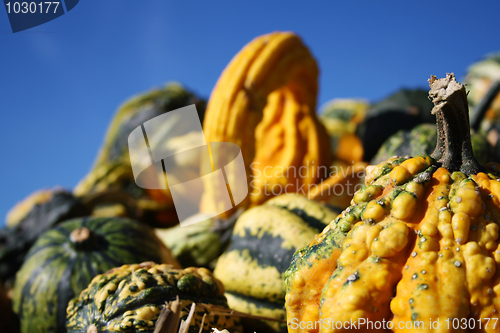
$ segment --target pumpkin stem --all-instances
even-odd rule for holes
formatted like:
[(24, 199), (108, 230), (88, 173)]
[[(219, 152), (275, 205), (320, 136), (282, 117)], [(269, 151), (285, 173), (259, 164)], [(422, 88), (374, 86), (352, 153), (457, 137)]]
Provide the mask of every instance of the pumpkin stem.
[(93, 244), (95, 239), (94, 235), (91, 230), (85, 227), (81, 227), (74, 230), (70, 233), (70, 239), (77, 249), (83, 249), (81, 250), (89, 249)]
[(87, 328), (87, 333), (98, 333), (97, 327), (93, 324), (91, 325)]
[(430, 90), (429, 95), (432, 99), (434, 106), (431, 112), (436, 115), (437, 129), (437, 145), (431, 157), (451, 172), (460, 171), (467, 175), (476, 174), (484, 170), (474, 157), (471, 144), (470, 131), (467, 96), (464, 85), (456, 81), (454, 74), (452, 73), (443, 78), (438, 80), (434, 75), (429, 80)]

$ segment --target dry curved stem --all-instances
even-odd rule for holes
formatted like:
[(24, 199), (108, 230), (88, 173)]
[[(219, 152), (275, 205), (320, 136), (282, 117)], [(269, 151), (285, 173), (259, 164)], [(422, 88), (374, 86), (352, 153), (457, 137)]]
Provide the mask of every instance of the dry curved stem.
[(166, 305), (161, 311), (155, 327), (154, 333), (177, 333), (180, 319), (181, 311), (181, 303), (178, 296), (177, 296), (176, 300), (168, 303)]
[(437, 79), (434, 75), (428, 80), (431, 88), (429, 94), (434, 104), (434, 107), (431, 112), (436, 115), (437, 129), (437, 145), (431, 157), (451, 172), (460, 171), (467, 175), (476, 174), (484, 170), (483, 168), (475, 158), (473, 154), (471, 141), (467, 97), (465, 88), (461, 83), (457, 82), (453, 73), (447, 74), (445, 78)]

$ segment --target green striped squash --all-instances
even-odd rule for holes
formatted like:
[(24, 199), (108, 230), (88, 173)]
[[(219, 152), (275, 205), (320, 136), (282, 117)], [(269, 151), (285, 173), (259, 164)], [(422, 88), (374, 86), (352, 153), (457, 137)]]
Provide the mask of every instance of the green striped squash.
[(237, 317), (221, 314), (212, 316), (210, 308), (220, 313), (228, 309), (223, 286), (208, 269), (191, 267), (184, 269), (175, 269), (169, 265), (157, 265), (151, 262), (146, 262), (141, 264), (127, 265), (113, 269), (101, 275), (96, 276), (88, 287), (75, 299), (70, 302), (67, 311), (67, 333), (109, 333), (124, 332), (131, 333), (135, 332), (150, 333), (154, 331), (161, 312), (167, 304), (178, 299), (181, 305), (180, 319), (186, 320), (191, 306), (195, 303), (194, 314), (189, 326), (188, 332), (211, 332), (211, 328), (228, 329), (233, 333), (243, 332), (238, 323)]
[(93, 277), (118, 266), (146, 261), (153, 261), (177, 264), (168, 250), (149, 227), (129, 219), (121, 218), (80, 218), (67, 221), (42, 234), (30, 250), (23, 265), (17, 274), (14, 290), (13, 306), (20, 319), (21, 332), (28, 333), (65, 332), (66, 307), (69, 301), (87, 287)]
[(40, 235), (61, 222), (73, 218), (86, 216), (91, 214), (92, 209), (80, 200), (74, 197), (70, 191), (57, 187), (50, 189), (41, 190), (32, 194), (12, 208), (8, 214), (6, 220), (7, 227), (0, 229), (0, 280), (8, 290), (12, 287), (15, 279), (15, 275), (22, 265), (25, 259), (27, 253)]
[[(279, 319), (285, 319), (286, 315), (284, 310), (285, 292), (283, 284), (283, 274), (289, 266), (295, 251), (311, 242), (315, 236), (339, 214), (335, 211), (317, 202), (309, 200), (304, 196), (296, 194), (286, 194), (271, 199), (264, 204), (250, 209), (243, 213), (236, 222), (228, 249), (219, 258), (214, 272), (215, 276), (223, 282), (226, 288), (229, 306), (234, 309), (254, 315), (262, 315)], [(278, 324), (271, 327), (278, 328)]]
[(389, 137), (380, 148), (375, 156), (369, 163), (373, 165), (376, 165), (385, 161), (394, 156), (415, 156), (423, 154), (430, 155), (433, 151), (436, 145), (437, 134), (436, 125), (434, 124), (420, 124), (410, 130), (401, 130)]
[[(224, 222), (205, 214), (203, 217), (205, 220), (193, 224), (189, 224), (189, 218), (183, 222), (189, 225), (183, 226), (179, 225), (169, 228), (159, 228), (155, 229), (156, 234), (170, 250), (183, 267), (198, 266), (207, 267), (222, 254), (227, 243), (223, 238), (226, 231), (228, 235), (225, 239), (229, 240), (230, 229), (233, 224), (228, 223), (226, 228)], [(194, 215), (195, 218), (203, 215), (203, 212), (198, 215)]]

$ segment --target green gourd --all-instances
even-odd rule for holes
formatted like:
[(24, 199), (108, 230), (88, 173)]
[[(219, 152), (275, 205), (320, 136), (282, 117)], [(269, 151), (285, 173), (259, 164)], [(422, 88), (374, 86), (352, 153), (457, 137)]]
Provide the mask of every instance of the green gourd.
[(95, 275), (103, 273), (114, 267), (146, 261), (166, 262), (179, 266), (170, 252), (155, 235), (153, 229), (144, 224), (126, 218), (99, 218), (80, 218), (67, 221), (42, 234), (27, 254), (26, 259), (16, 276), (13, 301), (13, 307), (20, 319), (21, 333), (44, 332), (65, 332), (66, 307), (71, 299), (76, 296), (88, 285)]

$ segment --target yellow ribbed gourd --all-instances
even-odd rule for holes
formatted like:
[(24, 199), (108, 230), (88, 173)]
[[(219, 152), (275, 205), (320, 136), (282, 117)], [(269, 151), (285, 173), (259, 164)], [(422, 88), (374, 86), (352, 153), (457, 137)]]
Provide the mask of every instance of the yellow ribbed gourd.
[[(435, 105), (433, 111), (437, 118), (438, 140), (436, 150), (429, 156), (419, 156), (411, 158), (394, 158), (375, 166), (367, 167), (366, 186), (355, 194), (350, 206), (341, 214), (307, 247), (298, 251), (285, 275), (287, 317), (289, 332), (342, 332), (353, 328), (363, 332), (500, 332), (500, 244), (499, 240), (500, 208), (500, 182), (498, 178), (499, 164), (479, 165), (472, 154), (465, 87), (455, 80), (452, 73), (443, 79), (430, 78), (431, 96)], [(339, 247), (330, 246), (332, 235), (345, 234), (345, 239)]]
[[(238, 145), (241, 149), (250, 185), (250, 197), (241, 205), (260, 204), (277, 193), (293, 192), (298, 190), (302, 185), (306, 187), (319, 181), (328, 175), (319, 175), (318, 167), (330, 165), (331, 157), (328, 137), (324, 126), (319, 122), (315, 113), (318, 84), (318, 68), (315, 60), (299, 37), (289, 32), (275, 32), (258, 37), (245, 46), (232, 60), (222, 73), (210, 97), (204, 121), (204, 131), (207, 142), (232, 142)], [(218, 201), (219, 193), (213, 190), (214, 185), (205, 190), (201, 206), (203, 211), (214, 211), (214, 206)], [(289, 167), (294, 168), (295, 172), (286, 173)], [(302, 174), (298, 175), (299, 167)]]

